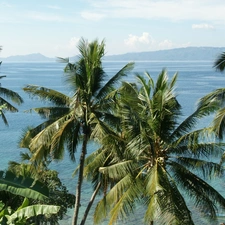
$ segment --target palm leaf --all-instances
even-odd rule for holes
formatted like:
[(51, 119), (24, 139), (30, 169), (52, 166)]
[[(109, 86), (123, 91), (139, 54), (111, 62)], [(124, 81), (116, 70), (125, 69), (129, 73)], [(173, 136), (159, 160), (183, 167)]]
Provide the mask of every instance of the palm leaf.
[(225, 109), (224, 107), (220, 109), (219, 109), (216, 114), (214, 119), (213, 120), (213, 125), (212, 123), (213, 128), (212, 129), (215, 133), (217, 137), (221, 140), (223, 139), (223, 135), (225, 131)]
[(0, 190), (3, 191), (7, 191), (13, 194), (18, 195), (25, 197), (34, 199), (45, 200), (48, 196), (49, 195), (47, 187), (46, 187), (42, 184), (41, 183), (30, 178), (25, 178), (21, 176), (17, 176), (12, 173), (8, 171), (7, 172), (1, 171), (0, 172)]
[(225, 64), (225, 52), (224, 52), (219, 56), (218, 57), (214, 63), (214, 67), (218, 70), (222, 72), (223, 70), (224, 72)]
[(129, 73), (133, 68), (134, 67), (134, 63), (129, 63), (127, 64), (120, 70), (110, 79), (109, 80), (100, 90), (97, 96), (95, 97), (98, 99), (100, 99), (104, 97), (108, 94), (109, 94), (109, 92), (113, 91), (113, 88), (115, 84), (117, 84), (120, 79), (121, 81), (121, 77), (126, 76), (128, 72)]
[(197, 176), (189, 170), (186, 169), (183, 165), (172, 162), (171, 166), (172, 172), (173, 170), (175, 181), (176, 179), (177, 184), (182, 186), (188, 196), (189, 196), (194, 200), (196, 205), (205, 212), (207, 212), (212, 219), (215, 219), (217, 210), (216, 206), (217, 204), (223, 207), (225, 207), (225, 200), (223, 196), (219, 193), (205, 181), (198, 176)]
[(0, 95), (5, 96), (3, 97), (7, 97), (6, 98), (11, 100), (19, 105), (24, 102), (23, 101), (23, 100), (19, 94), (13, 91), (6, 88), (0, 87)]
[(136, 168), (136, 166), (133, 160), (129, 160), (121, 162), (120, 162), (116, 164), (109, 166), (105, 167), (101, 167), (99, 168), (99, 172), (103, 173), (103, 174), (107, 175), (111, 178), (116, 180), (120, 179), (125, 176)]
[(4, 109), (1, 111), (6, 110), (7, 110), (11, 112), (18, 112), (18, 109), (11, 104), (11, 103), (0, 97), (0, 105), (4, 105)]
[(31, 96), (29, 97), (37, 97), (37, 96), (43, 101), (50, 101), (54, 103), (55, 105), (60, 106), (69, 106), (70, 102), (70, 98), (64, 94), (55, 90), (40, 86), (32, 85), (28, 85), (22, 89)]
[(4, 124), (8, 126), (8, 122), (6, 117), (5, 116), (4, 112), (3, 111), (5, 107), (5, 105), (1, 105), (3, 106), (0, 106), (0, 118), (1, 116), (3, 121), (4, 123)]
[(24, 208), (17, 210), (16, 212), (9, 216), (6, 216), (9, 224), (14, 224), (14, 221), (18, 219), (24, 219), (24, 218), (28, 219), (35, 216), (42, 215), (48, 215), (55, 214), (59, 211), (60, 207), (59, 206), (49, 205), (31, 205), (33, 206), (28, 206)]

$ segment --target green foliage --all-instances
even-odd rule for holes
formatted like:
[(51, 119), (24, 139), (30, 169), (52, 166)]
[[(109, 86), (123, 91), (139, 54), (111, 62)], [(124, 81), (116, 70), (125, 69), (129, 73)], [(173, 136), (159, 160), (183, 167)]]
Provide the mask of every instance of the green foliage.
[(15, 195), (18, 195), (39, 200), (45, 200), (47, 199), (49, 195), (48, 188), (38, 181), (33, 180), (35, 179), (29, 178), (30, 177), (25, 178), (22, 176), (17, 176), (11, 172), (9, 171), (0, 171), (0, 191), (6, 191), (11, 193)]
[[(14, 107), (11, 103), (6, 100), (9, 99), (13, 102), (19, 105), (23, 103), (23, 100), (21, 96), (17, 93), (9, 89), (2, 87), (2, 85), (0, 85), (0, 115), (2, 118), (5, 125), (8, 125), (8, 122), (6, 118), (5, 113), (7, 111), (13, 112), (17, 112), (18, 110), (18, 109)], [(0, 76), (0, 79), (6, 77), (4, 76)]]
[(75, 161), (75, 153), (79, 143), (82, 143), (81, 152), (79, 160), (80, 161), (75, 207), (75, 214), (74, 225), (77, 221), (80, 201), (84, 162), (88, 144), (90, 140), (100, 141), (105, 134), (112, 132), (111, 127), (114, 123), (114, 129), (119, 121), (112, 113), (112, 109), (114, 100), (110, 97), (115, 90), (120, 81), (127, 73), (131, 71), (133, 67), (133, 63), (128, 63), (113, 76), (109, 79), (103, 68), (102, 59), (105, 53), (105, 45), (104, 41), (99, 43), (97, 39), (90, 43), (82, 38), (78, 44), (78, 48), (80, 53), (77, 63), (70, 63), (68, 59), (60, 59), (60, 61), (68, 62), (65, 68), (65, 81), (71, 91), (70, 97), (44, 87), (38, 87), (34, 85), (29, 85), (23, 90), (31, 96), (38, 96), (42, 100), (51, 102), (55, 107), (34, 108), (33, 110), (42, 116), (46, 117), (46, 121), (25, 133), (19, 146), (24, 147), (29, 143), (29, 148), (33, 154), (31, 160), (38, 164), (42, 163), (49, 155), (54, 159), (60, 160), (63, 159), (65, 148), (69, 151), (70, 158)]
[(11, 225), (23, 225), (27, 224), (28, 219), (35, 217), (39, 215), (43, 215), (48, 216), (54, 214), (55, 214), (59, 211), (60, 207), (59, 206), (47, 205), (35, 205), (29, 206), (29, 200), (26, 198), (25, 198), (22, 204), (17, 210), (12, 210), (8, 205), (8, 208), (4, 208), (4, 204), (3, 203), (1, 204), (2, 208), (0, 212), (0, 221), (2, 225), (10, 224)]
[[(18, 210), (11, 215), (6, 217), (8, 221), (7, 223), (10, 224), (14, 224), (21, 223), (21, 220), (25, 222), (24, 220), (26, 219), (26, 220), (32, 217), (35, 217), (39, 215), (44, 215), (48, 216), (52, 214), (56, 214), (59, 210), (60, 208), (59, 206), (49, 205), (33, 205), (31, 206), (27, 206)], [(20, 222), (15, 222), (15, 221), (19, 221)]]
[(162, 70), (155, 83), (149, 73), (145, 73), (147, 79), (137, 73), (138, 85), (124, 82), (114, 95), (121, 124), (114, 134), (107, 134), (101, 141), (102, 146), (97, 152), (92, 154), (87, 158), (84, 171), (87, 178), (91, 179), (93, 183), (102, 182), (103, 197), (95, 209), (94, 222), (98, 223), (109, 216), (109, 225), (124, 219), (131, 213), (135, 212), (136, 204), (142, 204), (145, 210), (144, 220), (148, 224), (182, 224), (187, 225), (194, 224), (191, 213), (186, 202), (188, 195), (200, 210), (208, 212), (212, 219), (216, 220), (217, 205), (225, 207), (225, 198), (205, 181), (209, 178), (222, 174), (223, 169), (220, 164), (208, 160), (213, 156), (219, 159), (223, 152), (224, 144), (217, 142), (212, 127), (195, 129), (200, 119), (210, 114), (211, 107), (200, 107), (183, 121), (181, 121), (182, 112), (174, 90), (177, 78), (177, 74), (169, 81), (166, 71)]
[[(27, 219), (28, 219), (34, 216), (41, 215), (45, 215), (54, 214), (58, 212), (60, 208), (59, 206), (43, 205), (35, 205), (29, 206), (29, 199), (32, 199), (36, 201), (47, 201), (49, 193), (47, 187), (42, 183), (30, 177), (25, 177), (18, 175), (17, 176), (10, 171), (0, 171), (0, 195), (1, 201), (0, 208), (1, 206), (0, 213), (0, 221), (2, 225), (11, 224), (15, 224), (20, 225), (27, 224)], [(10, 197), (7, 200), (7, 194)], [(20, 200), (24, 198), (23, 202)], [(20, 205), (17, 207), (18, 204), (22, 204)]]
[(214, 67), (218, 70), (222, 72), (223, 70), (224, 72), (225, 66), (225, 52), (224, 52), (222, 53), (221, 53), (215, 61), (214, 63)]
[[(31, 205), (42, 204), (55, 205), (60, 206), (60, 208), (57, 213), (51, 215), (46, 217), (47, 216), (42, 215), (34, 216), (36, 217), (30, 219), (30, 221), (49, 222), (52, 224), (57, 224), (59, 220), (63, 219), (63, 216), (65, 216), (67, 212), (68, 208), (72, 208), (74, 205), (75, 200), (75, 196), (74, 195), (69, 193), (65, 185), (62, 184), (58, 176), (58, 172), (52, 170), (48, 170), (47, 168), (38, 169), (31, 164), (27, 164), (21, 163), (21, 164), (14, 162), (10, 162), (9, 165), (9, 170), (18, 175), (22, 175), (26, 177), (28, 176), (36, 179), (42, 183), (47, 187), (48, 187), (49, 193), (49, 198), (44, 200), (38, 200), (30, 199), (30, 203)], [(30, 155), (27, 155), (26, 159), (30, 159)]]

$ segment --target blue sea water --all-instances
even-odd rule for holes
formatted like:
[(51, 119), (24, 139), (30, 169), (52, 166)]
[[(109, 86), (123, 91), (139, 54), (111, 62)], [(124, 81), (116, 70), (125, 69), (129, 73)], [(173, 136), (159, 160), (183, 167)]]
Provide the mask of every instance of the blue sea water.
[[(0, 68), (0, 75), (6, 75), (6, 77), (0, 80), (2, 86), (17, 92), (24, 98), (24, 104), (18, 106), (19, 113), (6, 113), (7, 118), (9, 123), (9, 127), (4, 126), (3, 122), (0, 119), (0, 160), (1, 170), (7, 169), (8, 161), (20, 161), (19, 153), (25, 150), (18, 148), (18, 141), (23, 130), (28, 126), (34, 126), (39, 124), (42, 120), (34, 113), (25, 113), (24, 111), (34, 107), (44, 105), (37, 99), (30, 99), (28, 95), (24, 93), (22, 89), (25, 85), (30, 84), (40, 85), (60, 91), (70, 95), (70, 90), (68, 90), (64, 82), (63, 69), (65, 65), (57, 62), (45, 63), (9, 63), (3, 62)], [(178, 78), (176, 91), (178, 95), (178, 99), (183, 109), (183, 117), (191, 114), (194, 110), (196, 106), (197, 100), (201, 97), (217, 88), (225, 87), (225, 74), (216, 71), (213, 67), (213, 62), (207, 61), (144, 61), (140, 62), (135, 62), (135, 67), (132, 73), (124, 79), (132, 82), (136, 82), (134, 74), (135, 72), (142, 74), (147, 70), (155, 80), (162, 69), (167, 69), (170, 79), (174, 73), (178, 72)], [(70, 161), (67, 153), (64, 160), (60, 162), (53, 162), (52, 168), (57, 170), (62, 181), (69, 189), (73, 193), (75, 193), (76, 180), (71, 176), (77, 164)], [(105, 70), (109, 77), (115, 74), (118, 70), (124, 66), (127, 62), (104, 62)], [(84, 183), (84, 191), (83, 193), (81, 211), (85, 209), (85, 203), (87, 203), (91, 195), (92, 191), (90, 184)], [(225, 183), (223, 178), (212, 182), (213, 186), (225, 196)], [(129, 220), (129, 224), (140, 224), (142, 214), (137, 210), (139, 215), (131, 216)], [(196, 224), (208, 224), (205, 219), (195, 215)], [(61, 222), (60, 224), (66, 225), (72, 223), (70, 218)], [(92, 219), (90, 215), (86, 224), (92, 224)], [(91, 145), (88, 150), (90, 152), (94, 150), (95, 146)], [(225, 218), (221, 218), (219, 222), (225, 222)], [(193, 211), (197, 210), (191, 206)]]

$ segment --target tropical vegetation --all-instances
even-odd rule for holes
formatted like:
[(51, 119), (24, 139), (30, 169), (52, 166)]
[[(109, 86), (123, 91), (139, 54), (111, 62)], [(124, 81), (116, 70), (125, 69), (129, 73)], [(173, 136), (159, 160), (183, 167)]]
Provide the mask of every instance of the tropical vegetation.
[[(54, 214), (58, 212), (60, 207), (59, 206), (40, 204), (30, 205), (30, 199), (39, 200), (47, 200), (49, 195), (49, 191), (47, 187), (38, 181), (28, 177), (24, 178), (23, 176), (17, 176), (9, 171), (0, 171), (0, 222), (3, 225), (12, 224), (21, 225), (25, 225), (28, 221), (30, 225), (33, 221), (33, 218), (38, 217), (36, 216), (43, 215), (48, 216)], [(18, 198), (22, 198), (23, 199), (18, 207), (14, 202), (18, 202)]]
[[(211, 221), (217, 219), (217, 209), (225, 206), (225, 198), (206, 182), (209, 178), (223, 174), (223, 163), (225, 159), (223, 137), (225, 125), (224, 121), (224, 88), (218, 89), (200, 99), (197, 109), (185, 119), (182, 114), (182, 108), (178, 101), (175, 89), (178, 75), (177, 73), (170, 80), (165, 69), (155, 79), (147, 72), (143, 74), (136, 73), (137, 83), (127, 82), (121, 79), (132, 71), (134, 64), (129, 62), (113, 76), (108, 76), (105, 72), (102, 61), (105, 53), (105, 42), (96, 40), (91, 42), (81, 39), (78, 45), (80, 55), (77, 62), (72, 63), (67, 59), (60, 58), (59, 61), (66, 63), (65, 70), (65, 80), (68, 87), (69, 95), (46, 87), (32, 85), (28, 85), (22, 89), (32, 97), (37, 97), (48, 104), (43, 107), (31, 109), (45, 119), (39, 126), (27, 128), (21, 138), (20, 147), (28, 149), (28, 153), (21, 154), (24, 160), (20, 163), (11, 162), (7, 172), (0, 172), (0, 216), (1, 224), (34, 224), (46, 223), (55, 224), (64, 216), (68, 209), (74, 205), (74, 215), (72, 219), (72, 225), (77, 225), (80, 218), (80, 225), (84, 225), (88, 214), (98, 193), (99, 200), (94, 210), (94, 224), (107, 220), (110, 225), (125, 220), (131, 213), (135, 214), (136, 209), (141, 207), (143, 216), (143, 222), (151, 225), (160, 224), (194, 225), (192, 213), (189, 208), (188, 200), (192, 201), (201, 213)], [(69, 194), (66, 188), (59, 179), (57, 172), (47, 169), (52, 160), (63, 160), (65, 151), (69, 152), (70, 158), (73, 162), (78, 148), (82, 149), (79, 155), (79, 165), (75, 171), (77, 178), (76, 196)], [(82, 185), (84, 177), (93, 183), (93, 193), (82, 218), (79, 213), (81, 202)], [(17, 94), (0, 87), (0, 95), (15, 100), (19, 105), (23, 100)], [(205, 128), (198, 127), (198, 122), (211, 114), (215, 114), (214, 121)], [(9, 103), (0, 97), (0, 110), (3, 121), (7, 124), (3, 110), (10, 110)], [(225, 67), (225, 55), (215, 63), (215, 67), (223, 71)], [(87, 156), (88, 144), (97, 143), (96, 151)]]
[[(60, 207), (55, 205), (47, 204), (36, 204), (41, 202), (44, 203), (49, 202), (49, 191), (47, 187), (36, 179), (21, 173), (22, 171), (26, 171), (22, 167), (19, 173), (16, 174), (9, 170), (4, 171), (0, 171), (0, 222), (2, 225), (11, 224), (21, 225), (29, 223), (30, 225), (33, 221), (37, 222), (37, 217), (48, 218), (54, 214), (58, 214)], [(0, 82), (0, 114), (5, 124), (8, 125), (8, 122), (5, 116), (5, 111), (15, 112), (19, 111), (13, 105), (4, 98), (9, 99), (15, 103), (19, 105), (24, 102), (19, 94), (11, 90), (2, 87)], [(0, 79), (6, 77), (4, 74)], [(16, 168), (12, 167), (14, 170)], [(33, 204), (30, 202), (33, 201)]]
[[(70, 194), (67, 188), (61, 181), (58, 176), (58, 172), (53, 170), (48, 169), (48, 166), (43, 164), (38, 166), (34, 166), (30, 161), (30, 154), (26, 152), (27, 153), (21, 153), (21, 163), (10, 161), (9, 164), (8, 171), (10, 171), (17, 176), (21, 176), (25, 178), (28, 177), (37, 180), (47, 187), (49, 191), (48, 198), (44, 199), (30, 199), (29, 202), (30, 205), (42, 204), (49, 205), (53, 205), (60, 206), (60, 208), (57, 212), (46, 217), (46, 216), (41, 214), (32, 218), (32, 220), (37, 224), (45, 223), (55, 225), (67, 215), (68, 209), (73, 208), (75, 200), (75, 196), (72, 194)], [(21, 197), (17, 197), (14, 201), (13, 205), (19, 207), (22, 201)]]
[(103, 182), (105, 186), (103, 198), (98, 204), (95, 210), (94, 218), (95, 224), (100, 222), (109, 216), (109, 224), (113, 224), (117, 221), (126, 218), (130, 213), (134, 213), (137, 205), (143, 205), (145, 210), (144, 221), (148, 224), (194, 224), (191, 212), (187, 204), (187, 196), (189, 196), (201, 212), (206, 212), (210, 219), (216, 219), (217, 206), (225, 207), (225, 198), (207, 183), (205, 179), (221, 174), (223, 169), (219, 163), (211, 161), (212, 156), (219, 158), (222, 154), (224, 145), (216, 140), (211, 128), (194, 129), (198, 121), (210, 113), (215, 107), (200, 107), (183, 121), (181, 120), (182, 112), (174, 90), (177, 78), (176, 73), (169, 83), (166, 70), (162, 70), (155, 83), (149, 73), (145, 73), (147, 79), (140, 74), (136, 75), (138, 84), (124, 82), (115, 95), (118, 108), (117, 112), (121, 119), (120, 129), (116, 133), (106, 136), (102, 141), (102, 147), (86, 159), (85, 176), (95, 184), (99, 181)]
[(65, 73), (65, 79), (72, 93), (70, 96), (64, 94), (57, 91), (42, 87), (31, 85), (25, 86), (24, 91), (32, 96), (39, 96), (40, 99), (50, 101), (53, 106), (47, 107), (35, 108), (34, 111), (47, 119), (43, 123), (27, 132), (22, 139), (20, 146), (23, 147), (29, 143), (29, 148), (32, 153), (32, 160), (39, 163), (46, 159), (49, 155), (54, 159), (62, 159), (64, 154), (65, 145), (66, 146), (72, 160), (76, 159), (74, 153), (75, 153), (80, 142), (81, 144), (81, 150), (79, 162), (79, 169), (73, 222), (72, 224), (76, 225), (78, 220), (79, 210), (81, 199), (81, 190), (83, 178), (83, 173), (84, 163), (87, 151), (87, 146), (90, 140), (98, 141), (105, 135), (103, 134), (110, 132), (110, 125), (115, 124), (119, 121), (112, 113), (111, 107), (114, 99), (109, 98), (109, 94), (115, 91), (116, 86), (122, 77), (129, 73), (133, 67), (133, 63), (128, 63), (112, 77), (108, 77), (104, 70), (102, 63), (102, 59), (105, 53), (105, 44), (104, 39), (100, 44), (97, 39), (90, 43), (81, 38), (78, 47), (80, 53), (78, 62), (74, 63), (70, 63), (68, 59), (61, 59), (61, 61), (66, 62)]

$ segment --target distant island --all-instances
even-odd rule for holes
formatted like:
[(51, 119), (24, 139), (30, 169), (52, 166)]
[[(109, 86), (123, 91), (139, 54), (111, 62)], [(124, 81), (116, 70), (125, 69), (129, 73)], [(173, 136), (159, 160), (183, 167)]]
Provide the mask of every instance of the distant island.
[[(178, 48), (166, 50), (140, 52), (138, 52), (114, 55), (106, 55), (104, 58), (105, 61), (213, 61), (223, 52), (225, 52), (225, 47), (188, 47), (184, 48)], [(23, 55), (19, 55), (2, 58), (0, 56), (0, 61), (7, 62), (56, 62), (58, 58), (50, 58), (43, 55), (39, 53), (33, 53), (35, 54)], [(69, 57), (71, 62), (76, 61), (77, 57), (78, 56)]]

